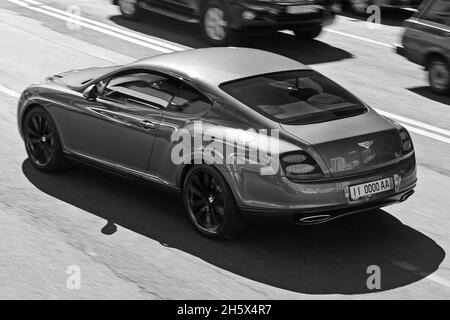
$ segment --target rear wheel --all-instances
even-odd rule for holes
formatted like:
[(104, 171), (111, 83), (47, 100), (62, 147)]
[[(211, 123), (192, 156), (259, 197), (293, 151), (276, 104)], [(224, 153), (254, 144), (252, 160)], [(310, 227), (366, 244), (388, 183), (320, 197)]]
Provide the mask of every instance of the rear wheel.
[(246, 224), (240, 215), (233, 196), (231, 190), (219, 171), (212, 167), (207, 165), (198, 165), (191, 168), (186, 177), (183, 188), (183, 197), (185, 208), (191, 221), (197, 230), (208, 237), (215, 238), (233, 237), (241, 232), (245, 229)]
[(34, 107), (25, 117), (23, 130), (26, 150), (32, 165), (41, 171), (48, 172), (54, 172), (66, 168), (67, 164), (63, 153), (58, 133), (54, 122), (48, 112), (41, 107)]
[(138, 4), (138, 0), (118, 0), (118, 4), (122, 15), (123, 15), (123, 17), (129, 20), (138, 20), (142, 17), (143, 9), (140, 8)]
[(442, 57), (436, 57), (431, 59), (428, 65), (428, 73), (429, 81), (432, 91), (433, 91), (439, 94), (446, 94), (450, 93), (450, 70), (449, 65)]
[(229, 16), (225, 7), (220, 1), (213, 0), (208, 2), (203, 11), (201, 24), (202, 28), (202, 32), (205, 38), (211, 45), (218, 46), (226, 46), (231, 44), (236, 41), (237, 37), (237, 31), (230, 28), (230, 21)]
[(322, 30), (322, 26), (321, 25), (317, 25), (317, 26), (310, 27), (299, 29), (293, 30), (294, 33), (297, 39), (304, 40), (311, 40), (315, 38), (320, 34)]

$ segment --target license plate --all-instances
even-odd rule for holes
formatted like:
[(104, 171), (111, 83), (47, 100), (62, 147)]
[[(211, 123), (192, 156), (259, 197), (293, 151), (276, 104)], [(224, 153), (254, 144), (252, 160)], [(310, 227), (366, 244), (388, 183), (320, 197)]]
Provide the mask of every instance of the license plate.
[(393, 177), (382, 179), (362, 184), (354, 185), (349, 187), (350, 195), (350, 200), (356, 200), (362, 197), (371, 195), (394, 189)]
[(300, 14), (318, 12), (321, 8), (321, 6), (317, 5), (302, 5), (298, 6), (290, 6), (286, 8), (287, 13), (292, 14)]

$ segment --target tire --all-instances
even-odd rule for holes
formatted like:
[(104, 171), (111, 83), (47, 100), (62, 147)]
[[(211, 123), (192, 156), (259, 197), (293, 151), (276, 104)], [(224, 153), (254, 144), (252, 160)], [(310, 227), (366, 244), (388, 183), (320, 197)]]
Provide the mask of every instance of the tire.
[(35, 168), (44, 172), (53, 172), (60, 171), (67, 168), (67, 163), (62, 148), (58, 132), (54, 122), (49, 113), (43, 107), (34, 107), (26, 114), (23, 125), (23, 134), (27, 153), (30, 161)]
[(118, 0), (118, 2), (119, 8), (123, 17), (128, 20), (136, 21), (141, 19), (143, 15), (143, 9), (138, 6), (138, 0)]
[(432, 91), (441, 95), (450, 93), (450, 69), (449, 64), (444, 58), (440, 57), (434, 57), (430, 59), (427, 67), (430, 86)]
[(322, 29), (322, 25), (317, 25), (319, 26), (308, 27), (303, 29), (299, 29), (293, 30), (294, 33), (297, 39), (302, 40), (311, 40), (315, 38), (321, 33)]
[(208, 43), (214, 46), (228, 46), (237, 42), (238, 36), (237, 31), (230, 28), (230, 16), (226, 7), (221, 1), (215, 0), (210, 0), (205, 6), (202, 11), (201, 20), (202, 35)]
[(184, 206), (189, 218), (196, 229), (202, 234), (210, 238), (230, 238), (235, 236), (242, 232), (246, 227), (246, 223), (240, 214), (237, 207), (232, 193), (226, 181), (218, 170), (211, 166), (207, 165), (194, 165), (187, 174), (182, 188)]

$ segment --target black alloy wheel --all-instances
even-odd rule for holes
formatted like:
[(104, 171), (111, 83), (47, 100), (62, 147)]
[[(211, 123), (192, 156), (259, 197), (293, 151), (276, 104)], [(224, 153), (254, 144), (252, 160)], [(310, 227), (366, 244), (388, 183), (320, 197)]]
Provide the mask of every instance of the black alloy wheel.
[(53, 121), (48, 113), (42, 107), (36, 107), (29, 111), (25, 118), (23, 131), (26, 149), (27, 153), (32, 164), (39, 170), (48, 172), (58, 170), (64, 168), (65, 164), (65, 161), (57, 131)]
[(183, 189), (183, 195), (185, 207), (190, 219), (196, 228), (203, 234), (213, 238), (232, 237), (243, 231), (246, 225), (239, 213), (231, 192), (225, 180), (217, 170), (207, 165), (199, 165), (192, 168), (189, 172), (186, 178)]

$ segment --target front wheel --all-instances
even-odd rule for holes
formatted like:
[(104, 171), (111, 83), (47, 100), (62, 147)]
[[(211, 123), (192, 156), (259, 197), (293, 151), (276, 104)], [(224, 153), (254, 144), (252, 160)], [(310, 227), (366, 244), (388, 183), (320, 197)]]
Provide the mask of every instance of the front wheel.
[(130, 20), (138, 20), (142, 18), (143, 9), (140, 8), (138, 4), (138, 0), (118, 0), (118, 3), (121, 13), (125, 19)]
[(322, 30), (322, 26), (320, 25), (317, 26), (300, 29), (293, 30), (294, 33), (297, 39), (304, 40), (311, 40), (315, 38), (320, 34)]
[(233, 43), (237, 40), (237, 31), (230, 28), (230, 20), (225, 7), (220, 1), (213, 0), (208, 3), (203, 10), (201, 23), (202, 31), (204, 37), (211, 45), (216, 46), (225, 46), (229, 45)]
[(205, 165), (194, 165), (188, 173), (183, 186), (183, 197), (185, 208), (190, 219), (196, 229), (204, 235), (211, 238), (234, 237), (245, 229), (246, 224), (239, 212), (230, 188), (220, 172), (211, 166)]
[(432, 58), (428, 65), (428, 75), (431, 88), (435, 93), (442, 94), (450, 94), (450, 70), (449, 65), (443, 58), (437, 57), (436, 58)]
[(67, 168), (67, 163), (65, 159), (56, 126), (49, 113), (41, 107), (35, 107), (29, 111), (24, 120), (23, 134), (27, 153), (32, 164), (36, 168), (41, 171), (48, 172), (52, 172), (61, 170)]

